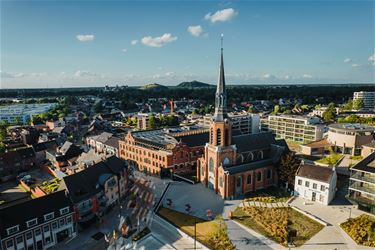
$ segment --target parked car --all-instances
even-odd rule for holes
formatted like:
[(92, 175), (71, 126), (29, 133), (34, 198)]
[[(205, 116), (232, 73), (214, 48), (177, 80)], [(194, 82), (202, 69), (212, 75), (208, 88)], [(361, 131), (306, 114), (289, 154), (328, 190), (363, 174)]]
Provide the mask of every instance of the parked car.
[(18, 179), (16, 180), (19, 180), (26, 176), (27, 174), (27, 172), (20, 172), (22, 173), (18, 174), (16, 178)]
[(24, 176), (19, 180), (24, 182), (32, 177), (31, 176), (31, 175), (26, 175)]

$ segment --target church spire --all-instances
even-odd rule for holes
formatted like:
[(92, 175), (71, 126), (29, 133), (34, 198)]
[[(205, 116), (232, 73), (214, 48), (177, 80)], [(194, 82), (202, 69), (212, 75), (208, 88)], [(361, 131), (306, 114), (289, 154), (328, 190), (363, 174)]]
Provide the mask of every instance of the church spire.
[(221, 58), (219, 76), (218, 80), (216, 93), (215, 98), (215, 108), (214, 121), (223, 121), (227, 116), (227, 105), (225, 83), (224, 67), (223, 54), (223, 33), (221, 36)]

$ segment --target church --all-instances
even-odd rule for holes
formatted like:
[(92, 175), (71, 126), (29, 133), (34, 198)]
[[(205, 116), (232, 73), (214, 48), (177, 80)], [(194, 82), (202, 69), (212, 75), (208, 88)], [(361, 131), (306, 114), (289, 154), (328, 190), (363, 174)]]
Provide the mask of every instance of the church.
[(275, 166), (279, 162), (281, 157), (288, 149), (284, 140), (275, 140), (274, 136), (268, 132), (264, 132), (256, 134), (248, 134), (244, 135), (236, 133), (232, 133), (232, 124), (227, 115), (227, 98), (225, 80), (223, 54), (223, 48), (221, 48), (221, 58), (219, 74), (215, 98), (215, 111), (212, 123), (209, 130), (209, 142), (205, 144), (203, 156), (197, 160), (197, 179), (207, 187), (213, 190), (224, 199), (232, 199), (249, 192), (269, 187), (277, 184), (278, 179)]

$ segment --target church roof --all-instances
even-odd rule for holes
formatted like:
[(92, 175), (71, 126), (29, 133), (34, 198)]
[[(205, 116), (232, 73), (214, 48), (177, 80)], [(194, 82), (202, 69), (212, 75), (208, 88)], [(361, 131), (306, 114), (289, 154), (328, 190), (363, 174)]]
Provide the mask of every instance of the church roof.
[(274, 163), (272, 158), (267, 158), (269, 159), (266, 159), (258, 161), (248, 163), (224, 167), (224, 170), (229, 172), (229, 174), (234, 174), (243, 172), (251, 170), (253, 170), (267, 166), (273, 165), (273, 163)]
[(274, 137), (271, 132), (261, 132), (263, 133), (251, 134), (233, 136), (232, 139), (232, 144), (235, 144), (237, 148), (238, 153), (251, 151), (269, 148), (271, 144), (276, 144), (276, 141)]

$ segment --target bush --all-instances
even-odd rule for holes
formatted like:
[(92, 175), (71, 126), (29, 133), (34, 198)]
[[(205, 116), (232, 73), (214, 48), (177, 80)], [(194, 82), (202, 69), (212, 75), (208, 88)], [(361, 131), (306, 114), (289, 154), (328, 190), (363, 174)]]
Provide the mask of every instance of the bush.
[(361, 216), (354, 218), (352, 218), (345, 222), (341, 224), (341, 226), (346, 233), (358, 244), (371, 247), (375, 247), (375, 220), (371, 218), (367, 215), (361, 215)]

